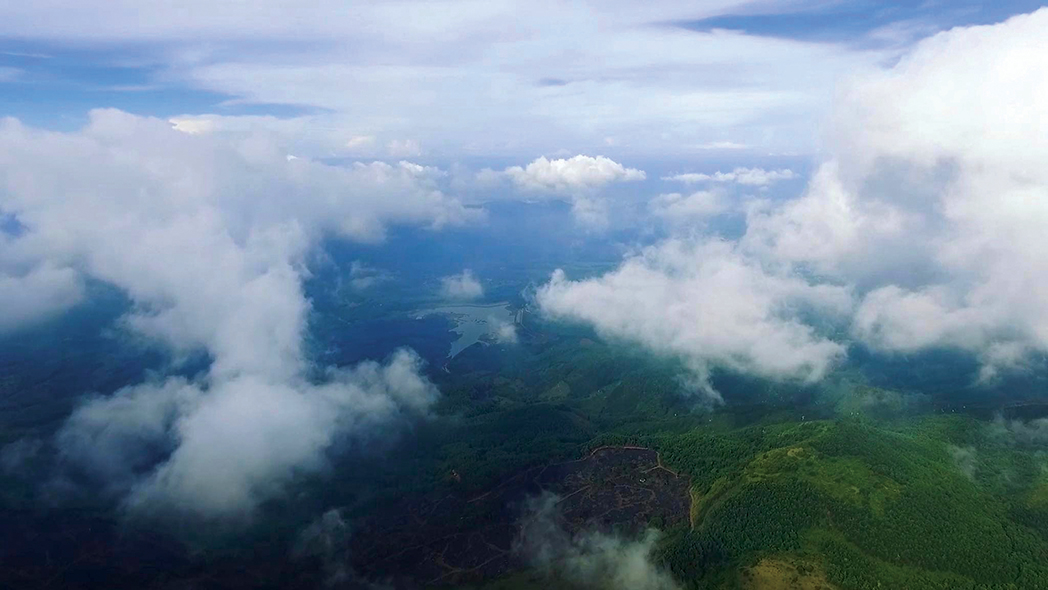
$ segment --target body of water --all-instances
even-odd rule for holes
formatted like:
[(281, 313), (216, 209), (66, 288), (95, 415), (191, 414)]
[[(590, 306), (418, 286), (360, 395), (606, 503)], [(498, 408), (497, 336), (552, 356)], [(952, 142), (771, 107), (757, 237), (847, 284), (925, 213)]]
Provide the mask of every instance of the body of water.
[(515, 312), (507, 301), (488, 304), (452, 304), (435, 307), (417, 312), (415, 317), (422, 318), (431, 314), (441, 314), (451, 318), (455, 325), (453, 331), (460, 336), (452, 343), (447, 358), (452, 358), (487, 335), (496, 336), (500, 327), (513, 324), (515, 319)]

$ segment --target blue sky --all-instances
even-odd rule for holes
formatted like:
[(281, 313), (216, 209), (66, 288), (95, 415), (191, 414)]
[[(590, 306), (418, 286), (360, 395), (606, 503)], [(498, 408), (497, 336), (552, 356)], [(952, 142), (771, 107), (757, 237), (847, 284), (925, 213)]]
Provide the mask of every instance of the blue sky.
[(924, 1), (904, 0), (877, 1), (871, 0), (857, 0), (848, 2), (827, 2), (798, 7), (796, 11), (778, 11), (759, 8), (755, 10), (744, 10), (693, 21), (681, 21), (675, 24), (696, 31), (719, 29), (743, 31), (749, 34), (801, 40), (854, 43), (875, 42), (868, 36), (880, 30), (893, 29), (915, 36), (921, 36), (953, 27), (996, 23), (1016, 14), (1030, 12), (1045, 4), (1038, 0), (1012, 0), (1000, 2), (987, 2), (975, 0), (928, 0)]

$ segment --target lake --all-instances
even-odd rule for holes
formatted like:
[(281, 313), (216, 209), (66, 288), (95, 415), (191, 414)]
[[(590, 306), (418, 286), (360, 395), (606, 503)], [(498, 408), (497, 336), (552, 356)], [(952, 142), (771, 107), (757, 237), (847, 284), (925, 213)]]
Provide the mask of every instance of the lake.
[(451, 345), (447, 358), (452, 358), (487, 335), (496, 335), (501, 326), (514, 324), (515, 312), (506, 301), (488, 304), (454, 304), (444, 305), (416, 312), (417, 319), (421, 319), (428, 315), (435, 314), (447, 315), (454, 323), (453, 331), (460, 336)]

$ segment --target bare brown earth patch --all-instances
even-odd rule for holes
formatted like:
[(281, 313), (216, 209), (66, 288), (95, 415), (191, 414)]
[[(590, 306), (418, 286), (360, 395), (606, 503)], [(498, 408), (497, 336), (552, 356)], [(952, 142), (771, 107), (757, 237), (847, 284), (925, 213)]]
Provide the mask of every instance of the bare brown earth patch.
[(351, 553), (356, 571), (372, 579), (401, 579), (423, 585), (457, 585), (480, 582), (522, 568), (525, 564), (512, 550), (527, 499), (546, 491), (560, 495), (559, 507), (570, 532), (613, 529), (625, 535), (636, 535), (653, 523), (666, 527), (689, 522), (689, 480), (662, 466), (655, 450), (635, 447), (600, 447), (582, 459), (533, 468), (514, 475), (489, 491), (473, 496), (450, 495), (435, 501), (406, 505), (392, 516), (358, 524)]

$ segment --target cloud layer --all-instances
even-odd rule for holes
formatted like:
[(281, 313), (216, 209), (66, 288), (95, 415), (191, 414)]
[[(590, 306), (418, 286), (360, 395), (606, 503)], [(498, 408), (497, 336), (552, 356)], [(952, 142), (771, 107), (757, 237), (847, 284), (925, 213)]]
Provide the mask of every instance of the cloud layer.
[(1048, 9), (994, 26), (957, 29), (926, 40), (892, 69), (856, 81), (841, 95), (834, 122), (835, 157), (818, 171), (806, 196), (778, 211), (752, 219), (754, 245), (779, 258), (868, 287), (855, 314), (854, 335), (887, 350), (907, 351), (932, 346), (961, 347), (981, 356), (989, 370), (1020, 363), (1025, 351), (1048, 349), (1048, 264), (1040, 234), (1048, 221), (1048, 175), (1039, 163), (1048, 158), (1048, 81), (1048, 37)]
[[(737, 242), (722, 245), (703, 238), (671, 241), (627, 260), (619, 269), (602, 277), (572, 282), (558, 272), (540, 294), (540, 302), (551, 315), (590, 322), (604, 333), (641, 342), (658, 351), (679, 355), (696, 364), (701, 377), (710, 363), (774, 377), (816, 379), (839, 359), (850, 337), (887, 352), (905, 352), (934, 347), (961, 348), (981, 358), (987, 380), (1000, 370), (1019, 368), (1030, 353), (1048, 351), (1048, 265), (1043, 234), (1048, 218), (1048, 72), (1048, 8), (997, 25), (954, 29), (921, 42), (895, 66), (854, 78), (839, 94), (830, 127), (830, 156), (815, 172), (803, 196), (785, 201), (758, 200), (746, 205), (746, 232)], [(672, 195), (653, 202), (654, 211), (716, 211), (709, 194), (687, 197)], [(846, 329), (832, 337), (819, 335), (804, 319), (806, 305), (843, 316)], [(766, 183), (774, 177), (765, 171), (737, 170), (731, 173), (671, 177), (681, 181)]]
[[(435, 4), (419, 0), (398, 2), (360, 1), (349, 14), (340, 1), (322, 0), (306, 11), (284, 0), (245, 3), (189, 0), (174, 6), (116, 1), (89, 8), (50, 0), (5, 7), (0, 35), (63, 47), (88, 45), (119, 65), (140, 65), (143, 85), (222, 94), (232, 107), (244, 104), (307, 107), (320, 114), (260, 123), (295, 128), (312, 156), (333, 154), (360, 157), (411, 157), (423, 153), (521, 156), (567, 149), (579, 153), (616, 145), (621, 151), (676, 154), (754, 146), (762, 151), (811, 151), (814, 147), (813, 126), (840, 74), (865, 67), (894, 54), (894, 47), (875, 51), (857, 44), (823, 43), (765, 37), (724, 30), (692, 31), (683, 23), (754, 9), (747, 0), (709, 0), (701, 3), (661, 2), (641, 8), (625, 0), (562, 2), (543, 0), (526, 4), (456, 0)], [(765, 4), (767, 11), (792, 10)]]
[[(175, 378), (146, 383), (86, 402), (74, 414), (57, 440), (67, 458), (127, 494), (129, 505), (159, 506), (211, 516), (248, 513), (260, 501), (273, 496), (296, 472), (319, 469), (325, 453), (339, 438), (352, 438), (401, 415), (424, 413), (437, 392), (419, 373), (419, 359), (408, 351), (397, 353), (385, 366), (369, 363), (350, 369), (330, 371), (319, 381), (302, 345), (310, 306), (302, 291), (306, 255), (326, 234), (365, 242), (381, 239), (389, 223), (435, 227), (474, 220), (476, 213), (438, 191), (433, 180), (434, 170), (413, 164), (360, 163), (341, 168), (288, 157), (264, 134), (181, 133), (166, 122), (116, 111), (93, 111), (87, 127), (72, 133), (38, 131), (9, 119), (0, 124), (0, 209), (16, 218), (23, 229), (7, 237), (0, 267), (0, 286), (15, 281), (36, 286), (37, 299), (53, 310), (76, 301), (76, 283), (86, 277), (111, 283), (125, 291), (134, 304), (123, 325), (179, 353), (203, 350), (213, 360), (208, 373), (194, 383)], [(4, 306), (20, 305), (21, 289), (0, 289)], [(19, 317), (28, 322), (43, 313), (31, 308)]]

